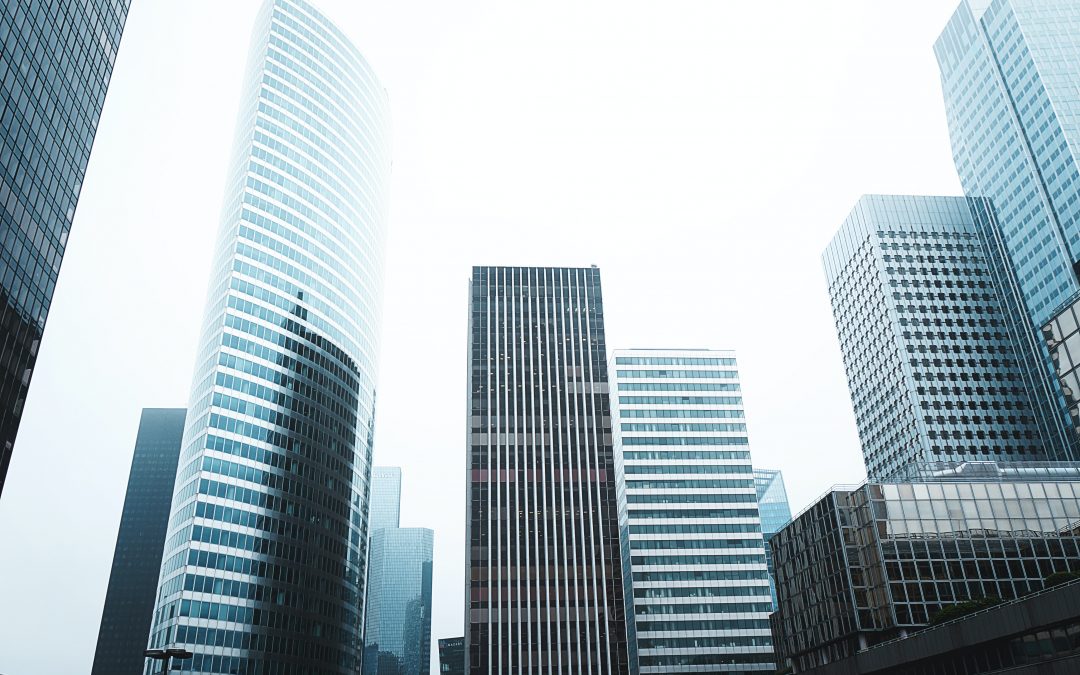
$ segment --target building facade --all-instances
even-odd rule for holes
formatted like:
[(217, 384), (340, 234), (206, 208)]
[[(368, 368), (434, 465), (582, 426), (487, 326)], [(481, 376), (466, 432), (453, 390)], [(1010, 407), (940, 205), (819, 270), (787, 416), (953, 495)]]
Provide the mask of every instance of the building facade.
[(444, 675), (464, 675), (464, 637), (451, 638), (439, 639), (440, 674)]
[(428, 675), (430, 666), (433, 539), (433, 530), (421, 528), (383, 528), (374, 531), (371, 536), (367, 610), (365, 616), (364, 675)]
[(0, 494), (3, 488), (54, 291), (131, 0), (91, 0), (75, 4), (56, 0), (0, 0), (0, 91), (4, 110), (0, 120), (0, 383)]
[(768, 615), (772, 608), (766, 558), (735, 353), (710, 350), (615, 350), (611, 366), (620, 492), (620, 525), (628, 536), (624, 568), (629, 570), (627, 621), (633, 621), (631, 653), (639, 673), (771, 672), (775, 669)]
[(141, 675), (145, 662), (142, 651), (150, 632), (158, 581), (186, 415), (186, 409), (144, 409), (141, 416), (101, 621), (91, 675)]
[(178, 664), (184, 674), (234, 672), (355, 674), (361, 666), (365, 571), (386, 195), (390, 167), (386, 94), (349, 38), (304, 0), (266, 0), (257, 19), (238, 124), (235, 159), (226, 194), (162, 566), (150, 647), (188, 648), (195, 656)]
[(370, 506), (368, 524), (369, 536), (379, 529), (388, 528), (396, 528), (400, 526), (400, 509), (402, 473), (400, 467), (381, 467), (377, 466), (372, 469)]
[(983, 206), (976, 200), (953, 197), (875, 196), (861, 198), (822, 256), (868, 476), (878, 481), (915, 462), (976, 460), (1039, 461), (1052, 457), (1038, 419), (1038, 403), (1028, 382), (1004, 302), (990, 274), (988, 260), (972, 214)]
[(1073, 675), (1080, 671), (1080, 582), (1074, 582), (1049, 588), (873, 647), (846, 658), (805, 671), (808, 675), (1055, 675)]
[(990, 199), (987, 237), (999, 267), (1004, 269), (1002, 290), (1019, 306), (1017, 330), (1037, 356), (1031, 374), (1047, 405), (1047, 429), (1062, 460), (1077, 452), (1062, 396), (1037, 332), (1067, 298), (1080, 290), (1076, 269), (1080, 256), (1080, 174), (1077, 154), (1080, 150), (1080, 106), (1075, 95), (1076, 64), (1080, 57), (1080, 8), (1073, 0), (997, 0), (978, 2), (963, 0), (935, 45), (955, 163), (964, 191), (970, 197)]
[(801, 514), (772, 538), (779, 608), (771, 617), (778, 654), (801, 672), (849, 657), (871, 645), (902, 636), (931, 622), (937, 613), (951, 605), (978, 598), (1014, 599), (1039, 590), (1051, 574), (1080, 571), (1080, 465), (1061, 463), (1021, 463), (969, 462), (912, 464), (897, 482), (873, 482), (854, 487), (836, 488)]
[(470, 281), (467, 521), (466, 669), (473, 675), (503, 675), (545, 671), (596, 675), (620, 675), (628, 672), (623, 590), (602, 299), (598, 268), (474, 267)]
[(1068, 414), (1072, 433), (1080, 439), (1080, 294), (1065, 303), (1043, 327), (1043, 337), (1055, 369)]
[(771, 537), (791, 521), (791, 513), (782, 473), (778, 470), (754, 469), (754, 477), (769, 575), (773, 610), (776, 610), (775, 569), (770, 544)]

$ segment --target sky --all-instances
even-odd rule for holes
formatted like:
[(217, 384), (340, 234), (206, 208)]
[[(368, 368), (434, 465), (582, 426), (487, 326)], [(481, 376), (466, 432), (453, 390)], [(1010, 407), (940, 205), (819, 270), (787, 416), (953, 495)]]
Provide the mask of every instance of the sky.
[[(783, 470), (793, 511), (801, 510), (834, 484), (859, 482), (865, 474), (819, 255), (862, 193), (958, 194), (932, 46), (957, 0), (766, 2), (704, 1), (534, 2), (314, 0), (356, 42), (388, 90), (393, 118), (393, 164), (375, 446), (376, 463), (403, 467), (402, 525), (435, 529), (433, 640), (463, 634), (464, 573), (467, 281), (471, 265), (600, 266), (608, 348), (733, 348), (738, 354), (755, 466)], [(122, 41), (0, 507), (0, 674), (19, 675), (90, 673), (141, 407), (186, 407), (250, 35), (259, 0), (134, 1)]]

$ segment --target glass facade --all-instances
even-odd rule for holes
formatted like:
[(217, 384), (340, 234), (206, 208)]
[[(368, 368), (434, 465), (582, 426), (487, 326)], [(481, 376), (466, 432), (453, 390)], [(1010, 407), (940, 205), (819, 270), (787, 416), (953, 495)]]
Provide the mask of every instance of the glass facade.
[(464, 675), (464, 638), (445, 638), (438, 641), (439, 647), (440, 669), (440, 673), (444, 675)]
[(48, 313), (131, 0), (90, 0), (74, 3), (63, 0), (0, 0), (0, 257), (0, 494), (3, 487)]
[(791, 521), (791, 513), (782, 474), (779, 470), (755, 469), (754, 476), (768, 568), (773, 609), (776, 610), (775, 569), (770, 544), (771, 537)]
[(1061, 387), (1061, 391), (1067, 407), (1073, 433), (1080, 437), (1080, 296), (1076, 296), (1061, 308), (1057, 312), (1043, 328), (1043, 337), (1045, 341)]
[(365, 619), (365, 638), (363, 675), (427, 675), (430, 665), (433, 531), (421, 528), (383, 528), (372, 532), (368, 578), (368, 601)]
[(872, 196), (861, 198), (822, 256), (867, 471), (871, 479), (882, 479), (915, 462), (961, 460), (1044, 460), (1050, 453), (1037, 418), (1037, 403), (1020, 362), (1019, 347), (1007, 317), (1007, 309), (988, 269), (990, 265), (972, 216), (977, 201), (954, 197)]
[(778, 653), (802, 670), (850, 656), (859, 649), (926, 625), (942, 608), (974, 598), (1013, 599), (1041, 589), (1046, 578), (1055, 572), (1080, 571), (1080, 466), (1055, 463), (1000, 464), (992, 462), (944, 463), (911, 467), (901, 483), (869, 483), (853, 488), (836, 488), (797, 517), (772, 539), (779, 606), (772, 618)]
[(628, 672), (622, 573), (619, 550), (616, 491), (600, 275), (597, 268), (474, 267), (470, 282), (467, 525), (466, 666), (471, 675), (504, 675), (547, 671), (596, 675), (622, 675)]
[[(625, 536), (624, 565), (632, 639), (631, 658), (639, 673), (728, 673), (773, 672), (775, 668), (768, 616), (772, 608), (766, 555), (735, 356), (733, 352), (704, 350), (615, 350), (609, 370), (613, 372), (620, 527)], [(700, 389), (679, 389), (680, 385), (708, 386), (708, 395)]]
[(184, 429), (186, 409), (144, 409), (141, 416), (109, 580), (91, 675), (141, 675), (144, 665), (143, 649), (150, 631), (158, 579), (168, 524), (174, 484)]
[(151, 647), (184, 647), (195, 653), (192, 659), (174, 662), (174, 670), (195, 673), (296, 673), (355, 675), (361, 666), (364, 590), (386, 196), (389, 175), (388, 106), (384, 90), (349, 39), (304, 0), (266, 0), (257, 20), (238, 124), (235, 163), (226, 193), (160, 578)]
[(397, 528), (400, 524), (400, 508), (402, 471), (399, 467), (376, 467), (372, 470), (369, 524), (369, 536), (379, 529), (388, 528)]
[(988, 233), (996, 254), (1007, 268), (1008, 292), (1016, 295), (1023, 312), (1018, 328), (1040, 356), (1033, 372), (1045, 394), (1055, 441), (1063, 458), (1075, 452), (1076, 440), (1070, 432), (1063, 399), (1044, 346), (1039, 343), (1037, 332), (1069, 296), (1080, 291), (1076, 264), (1080, 257), (1080, 207), (1077, 153), (1080, 146), (1080, 105), (1075, 94), (1076, 64), (1080, 56), (1080, 6), (1072, 0), (996, 0), (974, 4), (962, 2), (935, 45), (956, 168), (967, 196), (990, 199), (992, 222)]

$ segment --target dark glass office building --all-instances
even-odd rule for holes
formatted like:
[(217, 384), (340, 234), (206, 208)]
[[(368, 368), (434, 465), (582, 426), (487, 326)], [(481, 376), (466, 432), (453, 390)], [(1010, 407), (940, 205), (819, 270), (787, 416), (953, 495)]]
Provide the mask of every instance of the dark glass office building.
[(441, 675), (464, 675), (464, 638), (460, 637), (450, 638), (439, 639), (438, 643), (439, 647), (440, 671)]
[(126, 18), (130, 0), (89, 0), (77, 3), (64, 0), (0, 0), (0, 208), (0, 487), (2, 491), (48, 313)]
[(797, 517), (772, 538), (779, 609), (770, 617), (777, 653), (800, 672), (848, 657), (869, 646), (907, 634), (930, 623), (946, 607), (976, 598), (1014, 599), (1042, 589), (1047, 578), (1056, 573), (1080, 571), (1080, 465), (1055, 462), (1046, 463), (946, 462), (911, 465), (895, 482), (872, 482), (854, 487), (837, 487)]
[(628, 672), (627, 636), (617, 513), (616, 488), (600, 276), (597, 268), (475, 267), (471, 277), (468, 381), (470, 408), (468, 432), (467, 525), (466, 667), (472, 675), (507, 675), (550, 671), (586, 675), (621, 675)]
[(163, 547), (165, 542), (173, 490), (186, 413), (186, 409), (144, 409), (141, 416), (99, 633), (92, 675), (141, 675), (145, 664), (143, 652), (150, 630)]

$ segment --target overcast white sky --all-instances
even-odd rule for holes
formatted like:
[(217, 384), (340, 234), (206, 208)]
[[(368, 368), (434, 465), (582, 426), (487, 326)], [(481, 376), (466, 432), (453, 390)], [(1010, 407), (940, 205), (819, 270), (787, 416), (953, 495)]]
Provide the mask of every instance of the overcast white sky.
[[(404, 467), (402, 523), (436, 530), (433, 639), (463, 633), (466, 282), (471, 264), (599, 265), (603, 276), (608, 347), (731, 348), (739, 353), (755, 466), (783, 469), (794, 511), (804, 507), (833, 483), (861, 481), (864, 472), (820, 261), (821, 252), (861, 193), (958, 194), (931, 45), (959, 0), (764, 2), (725, 1), (544, 3), (315, 0), (354, 39), (390, 92), (394, 129), (394, 163), (375, 461)], [(259, 0), (135, 0), (121, 47), (0, 509), (0, 674), (23, 675), (89, 673), (141, 407), (186, 406), (248, 42)]]

